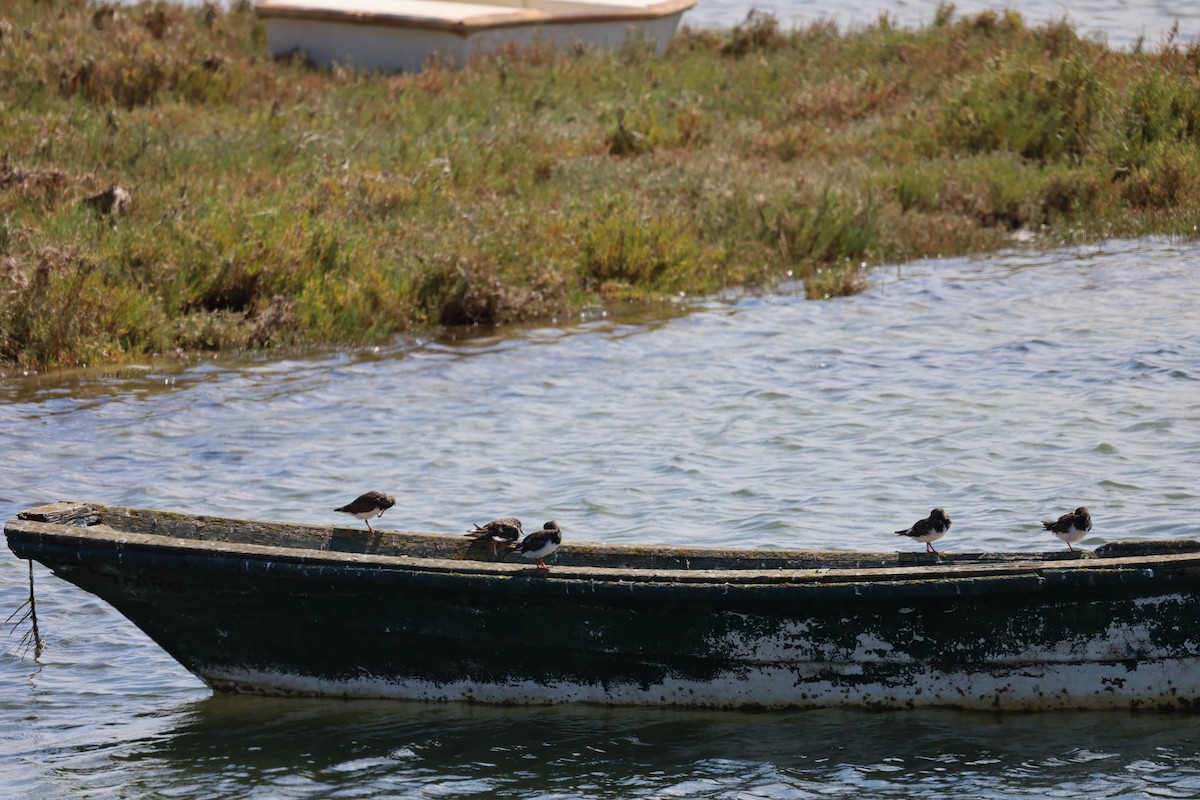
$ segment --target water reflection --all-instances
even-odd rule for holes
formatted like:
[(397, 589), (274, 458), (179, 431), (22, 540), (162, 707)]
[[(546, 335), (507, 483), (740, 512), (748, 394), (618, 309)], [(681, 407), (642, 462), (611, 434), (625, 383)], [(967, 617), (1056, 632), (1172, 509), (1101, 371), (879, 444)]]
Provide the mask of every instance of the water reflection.
[(214, 697), (175, 708), (161, 731), (126, 741), (116, 759), (128, 776), (138, 776), (122, 788), (136, 792), (163, 785), (195, 787), (189, 797), (371, 797), (448, 795), (534, 797), (772, 797), (841, 796), (904, 797), (1072, 795), (1097, 791), (1104, 796), (1151, 791), (1159, 796), (1186, 796), (1200, 785), (1200, 718), (1123, 714), (1002, 715), (941, 712), (874, 713), (837, 711), (761, 714), (572, 708), (514, 709), (452, 705)]

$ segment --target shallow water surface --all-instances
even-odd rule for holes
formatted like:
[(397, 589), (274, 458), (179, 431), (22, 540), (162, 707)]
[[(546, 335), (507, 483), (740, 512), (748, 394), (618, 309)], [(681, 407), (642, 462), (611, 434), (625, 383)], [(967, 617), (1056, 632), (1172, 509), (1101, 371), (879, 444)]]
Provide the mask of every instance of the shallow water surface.
[(1182, 0), (993, 0), (959, 0), (951, 4), (940, 0), (858, 0), (854, 3), (835, 5), (825, 0), (764, 0), (750, 4), (740, 0), (699, 0), (696, 6), (684, 14), (683, 23), (695, 27), (728, 27), (744, 23), (750, 9), (773, 14), (785, 30), (830, 20), (844, 30), (875, 24), (885, 15), (893, 25), (910, 28), (928, 25), (935, 20), (940, 5), (953, 5), (956, 19), (989, 11), (1003, 15), (1008, 9), (1018, 12), (1028, 25), (1040, 25), (1067, 20), (1081, 36), (1098, 38), (1115, 48), (1129, 49), (1139, 45), (1148, 48), (1156, 47), (1172, 38), (1181, 44), (1195, 43), (1200, 36), (1200, 5)]
[[(883, 797), (1194, 797), (1200, 789), (1200, 721), (1182, 717), (1166, 727), (1159, 718), (1118, 714), (992, 716), (946, 712), (878, 714), (830, 711), (763, 715), (574, 708), (514, 709), (386, 703), (215, 697), (184, 704), (152, 724), (122, 729), (120, 744), (102, 744), (90, 753), (63, 747), (48, 756), (48, 780), (27, 783), (36, 796), (43, 791), (114, 796), (177, 796), (203, 798), (374, 797), (738, 798)], [(96, 769), (110, 758), (113, 768)]]
[[(376, 525), (453, 532), (510, 513), (532, 526), (555, 517), (572, 540), (895, 550), (895, 531), (942, 505), (955, 521), (940, 550), (1062, 548), (1037, 521), (1088, 504), (1097, 524), (1084, 548), (1119, 538), (1197, 536), (1200, 516), (1200, 244), (1157, 240), (980, 259), (948, 259), (876, 270), (867, 294), (828, 302), (806, 302), (795, 285), (768, 295), (699, 301), (688, 312), (586, 320), (458, 341), (405, 341), (369, 353), (324, 352), (288, 359), (139, 367), (0, 381), (0, 518), (39, 502), (68, 499), (316, 523), (359, 524), (330, 510), (370, 487), (393, 492), (399, 501)], [(0, 661), (0, 797), (379, 797), (443, 795), (531, 797), (889, 797), (1200, 796), (1200, 717), (1121, 714), (980, 715), (943, 712), (746, 714), (564, 708), (524, 709), (215, 697), (111, 609), (38, 568), (34, 571), (46, 649), (37, 659), (7, 632)], [(26, 565), (0, 556), (0, 609), (15, 610), (28, 591)]]

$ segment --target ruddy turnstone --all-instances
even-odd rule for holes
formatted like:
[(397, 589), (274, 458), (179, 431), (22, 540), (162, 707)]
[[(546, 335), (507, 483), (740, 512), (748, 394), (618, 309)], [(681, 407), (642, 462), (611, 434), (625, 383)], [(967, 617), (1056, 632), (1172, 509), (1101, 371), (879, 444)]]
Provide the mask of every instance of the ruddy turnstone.
[(897, 535), (907, 536), (916, 541), (926, 544), (927, 552), (937, 553), (931, 543), (944, 535), (951, 525), (951, 521), (942, 508), (934, 508), (928, 517), (920, 520), (907, 529), (896, 531)]
[(482, 525), (478, 525), (466, 534), (476, 541), (507, 542), (514, 542), (523, 534), (521, 520), (514, 518), (501, 518)]
[(518, 544), (509, 544), (508, 549), (530, 559), (534, 559), (539, 569), (548, 570), (549, 568), (543, 560), (558, 548), (562, 540), (562, 533), (559, 525), (556, 521), (552, 520), (545, 523), (542, 529), (528, 535)]
[(1062, 515), (1056, 520), (1043, 520), (1042, 524), (1045, 530), (1051, 531), (1073, 551), (1072, 543), (1081, 540), (1092, 528), (1092, 521), (1087, 507), (1079, 507), (1073, 512)]
[(367, 528), (373, 532), (369, 522), (369, 518), (382, 516), (385, 511), (395, 505), (395, 497), (376, 491), (371, 491), (361, 495), (353, 501), (339, 508), (334, 511), (346, 513), (367, 523)]

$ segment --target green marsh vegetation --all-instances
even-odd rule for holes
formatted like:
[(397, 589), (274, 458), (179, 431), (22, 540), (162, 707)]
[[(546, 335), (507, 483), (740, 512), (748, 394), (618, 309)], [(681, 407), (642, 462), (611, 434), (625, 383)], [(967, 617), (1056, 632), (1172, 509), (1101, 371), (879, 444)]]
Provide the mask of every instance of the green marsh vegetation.
[(1147, 234), (1195, 236), (1200, 216), (1200, 50), (1173, 39), (1122, 52), (1080, 37), (1065, 23), (1031, 27), (1014, 13), (959, 17), (946, 5), (927, 29), (896, 29), (887, 22), (844, 32), (829, 23), (788, 31), (760, 13), (727, 30), (683, 30), (663, 59), (634, 44), (616, 53), (533, 51), (496, 54), (455, 71), (437, 63), (417, 74), (381, 75), (272, 59), (252, 6), (117, 5), (86, 0), (7, 0), (0, 9), (0, 364), (32, 370), (119, 361), (154, 353), (377, 341), (399, 332), (535, 320), (610, 303), (651, 303), (738, 286), (763, 287), (797, 276), (814, 299), (861, 291), (870, 266), (922, 257), (984, 252), (1013, 244), (1013, 233), (1035, 234), (1045, 246)]

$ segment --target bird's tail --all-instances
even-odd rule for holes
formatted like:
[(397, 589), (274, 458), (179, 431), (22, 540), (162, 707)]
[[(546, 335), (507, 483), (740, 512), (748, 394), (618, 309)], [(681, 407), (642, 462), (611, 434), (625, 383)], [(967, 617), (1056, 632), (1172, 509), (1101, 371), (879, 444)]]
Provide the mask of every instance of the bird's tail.
[(1043, 524), (1045, 530), (1052, 530), (1054, 525), (1056, 524), (1056, 521), (1050, 520), (1044, 520), (1040, 522)]

